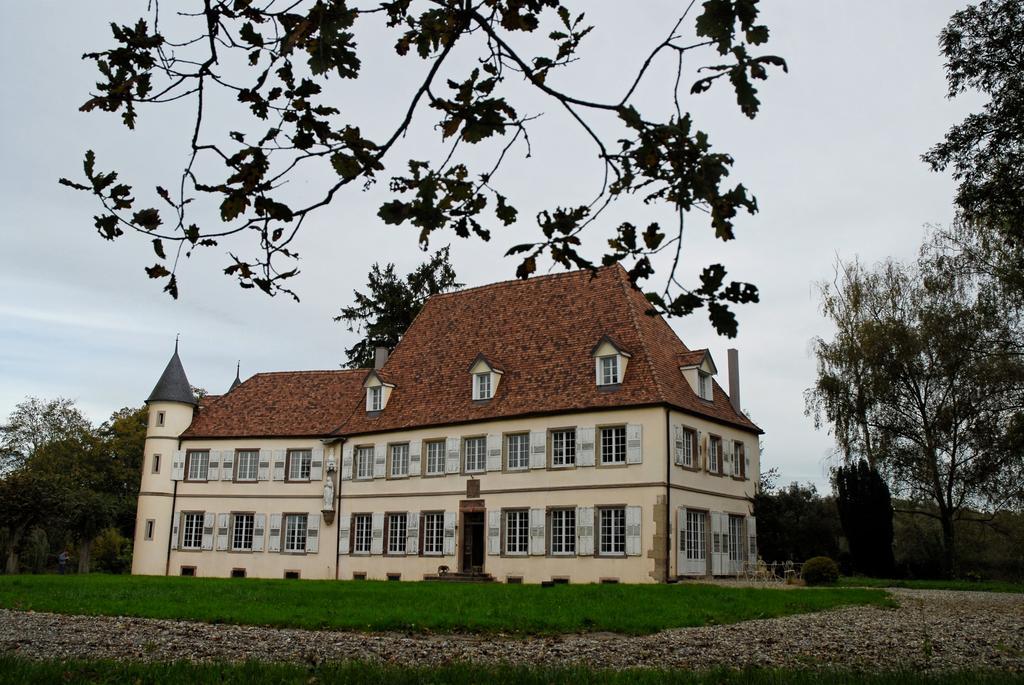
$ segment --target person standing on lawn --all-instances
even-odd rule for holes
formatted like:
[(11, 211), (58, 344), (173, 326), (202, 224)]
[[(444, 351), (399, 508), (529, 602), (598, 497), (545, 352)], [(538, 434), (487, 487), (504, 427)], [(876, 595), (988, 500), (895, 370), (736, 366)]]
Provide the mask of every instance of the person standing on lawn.
[(59, 573), (62, 575), (64, 575), (66, 571), (67, 561), (68, 563), (69, 555), (66, 547), (57, 557)]

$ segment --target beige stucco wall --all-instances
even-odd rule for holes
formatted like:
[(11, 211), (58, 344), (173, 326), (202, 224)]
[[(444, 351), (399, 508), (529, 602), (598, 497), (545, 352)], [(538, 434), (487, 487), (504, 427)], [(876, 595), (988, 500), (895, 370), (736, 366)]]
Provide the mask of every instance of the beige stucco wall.
[[(175, 450), (208, 449), (233, 453), (237, 449), (281, 450), (322, 446), (317, 439), (261, 440), (175, 440), (191, 419), (190, 407), (156, 402), (150, 410), (166, 410), (167, 424), (161, 429), (150, 424), (139, 503), (133, 574), (178, 574), (182, 565), (195, 566), (199, 576), (229, 576), (233, 568), (243, 568), (252, 577), (282, 577), (286, 570), (298, 570), (303, 578), (351, 578), (354, 572), (385, 579), (388, 573), (400, 573), (403, 579), (419, 579), (443, 564), (458, 570), (460, 549), (448, 557), (336, 554), (340, 517), (361, 513), (415, 511), (459, 511), (460, 502), (467, 499), (467, 481), (478, 480), (484, 509), (617, 505), (641, 506), (641, 554), (617, 558), (586, 556), (569, 557), (485, 555), (484, 570), (500, 580), (519, 575), (526, 583), (567, 576), (572, 582), (596, 582), (610, 577), (625, 582), (654, 582), (663, 578), (666, 553), (669, 577), (676, 575), (676, 513), (680, 506), (747, 515), (758, 472), (757, 435), (673, 411), (670, 420), (730, 440), (743, 440), (751, 465), (745, 481), (676, 467), (668, 446), (667, 411), (661, 407), (612, 410), (504, 420), (351, 437), (351, 445), (362, 446), (589, 426), (641, 424), (643, 463), (620, 466), (529, 469), (521, 472), (492, 471), (470, 476), (462, 473), (428, 477), (380, 478), (367, 481), (343, 480), (335, 473), (338, 513), (333, 525), (321, 520), (319, 552), (299, 555), (271, 552), (171, 551), (168, 564), (168, 545), (172, 518), (184, 511), (236, 512), (276, 513), (291, 512), (320, 513), (324, 482), (290, 482), (267, 480), (250, 483), (215, 481), (200, 483), (178, 481), (176, 497), (171, 472)], [(340, 471), (343, 459), (340, 445), (324, 446), (324, 477), (328, 477), (327, 462), (333, 459)], [(155, 521), (153, 540), (144, 539), (147, 518)], [(152, 474), (152, 456), (161, 453), (161, 473)], [(422, 449), (421, 464), (425, 469), (426, 449)]]

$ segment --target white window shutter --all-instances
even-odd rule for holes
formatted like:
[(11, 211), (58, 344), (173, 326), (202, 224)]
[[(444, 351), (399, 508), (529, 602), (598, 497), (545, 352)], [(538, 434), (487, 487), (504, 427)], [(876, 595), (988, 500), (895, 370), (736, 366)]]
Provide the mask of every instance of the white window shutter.
[(350, 552), (350, 542), (351, 516), (345, 515), (339, 513), (338, 518), (339, 524), (338, 555), (348, 555)]
[(529, 547), (531, 555), (545, 555), (545, 510), (540, 508), (532, 508), (529, 513), (530, 523), (530, 540)]
[(455, 437), (448, 437), (446, 440), (446, 473), (450, 474), (454, 473), (456, 474), (460, 472), (460, 449), (459, 438)]
[(530, 432), (530, 457), (529, 461), (531, 469), (541, 469), (546, 467), (546, 439), (547, 435), (545, 430), (535, 430)]
[(229, 514), (225, 513), (219, 513), (218, 517), (216, 549), (220, 551), (226, 551), (228, 548), (228, 534)]
[(172, 517), (171, 545), (171, 549), (178, 549), (180, 543), (179, 534), (179, 524), (181, 517), (180, 513)]
[(259, 456), (257, 480), (264, 481), (269, 479), (271, 459), (272, 459), (272, 452), (268, 449), (259, 449)]
[(214, 534), (216, 519), (215, 513), (210, 512), (206, 512), (204, 516), (204, 523), (202, 539), (202, 550), (213, 550), (214, 546)]
[(674, 452), (674, 458), (675, 464), (681, 466), (685, 465), (684, 442), (685, 434), (682, 425), (674, 423), (672, 427), (674, 440), (673, 444)]
[(595, 466), (595, 451), (596, 431), (595, 427), (578, 427), (576, 430), (576, 462), (577, 466)]
[(601, 362), (601, 357), (595, 357), (595, 381), (597, 385), (602, 385)]
[(266, 531), (266, 514), (259, 513), (254, 515), (254, 525), (252, 551), (257, 552), (263, 551), (264, 547), (264, 539)]
[(309, 514), (307, 520), (306, 553), (318, 553), (319, 549), (320, 514)]
[(501, 548), (501, 520), (502, 512), (499, 510), (490, 510), (488, 513), (488, 552), (491, 556), (500, 554)]
[(273, 450), (273, 465), (272, 478), (276, 481), (283, 481), (285, 478), (285, 472), (286, 450)]
[(745, 462), (744, 464), (745, 470), (746, 479), (757, 480), (754, 476), (751, 471), (751, 466), (750, 457), (746, 449), (744, 447), (744, 456)]
[(220, 462), (224, 451), (220, 450), (210, 450), (209, 455), (207, 481), (215, 481), (220, 479)]
[(641, 554), (641, 515), (642, 509), (638, 506), (627, 506), (625, 511), (626, 517), (626, 554), (630, 556), (637, 556)]
[(578, 506), (576, 510), (577, 554), (581, 556), (586, 556), (593, 555), (594, 551), (594, 511), (593, 507)]
[(267, 548), (268, 552), (280, 552), (281, 546), (281, 532), (282, 514), (271, 513), (270, 517), (269, 536)]
[(350, 442), (343, 445), (342, 452), (341, 480), (351, 480), (353, 475), (353, 446)]
[(181, 449), (174, 452), (172, 463), (172, 471), (171, 476), (172, 480), (177, 481), (183, 480), (184, 476), (184, 471), (185, 453)]
[(500, 471), (502, 464), (502, 448), (501, 444), (502, 438), (500, 434), (491, 433), (487, 435), (486, 441), (487, 451), (486, 467), (488, 471)]
[(626, 428), (626, 460), (628, 464), (638, 464), (642, 463), (642, 424), (628, 424)]
[(409, 446), (409, 476), (412, 477), (420, 476), (422, 471), (421, 464), (422, 444), (422, 440), (411, 440)]
[(224, 451), (222, 455), (221, 470), (221, 479), (224, 481), (231, 481), (233, 478), (233, 471), (235, 456), (234, 451)]
[(723, 575), (723, 549), (724, 549), (721, 520), (722, 514), (719, 512), (711, 512), (712, 536), (712, 575)]
[(415, 556), (419, 554), (419, 535), (420, 515), (419, 511), (411, 511), (406, 514), (407, 529), (406, 554)]
[(679, 554), (679, 563), (677, 569), (677, 573), (681, 574), (683, 569), (683, 564), (685, 560), (687, 525), (687, 509), (683, 507), (678, 509), (677, 516), (677, 530), (678, 542), (677, 547)]
[(752, 516), (748, 516), (746, 522), (746, 529), (748, 542), (747, 551), (746, 549), (747, 560), (752, 562), (757, 560), (756, 521), (756, 517)]
[(697, 451), (695, 467), (699, 469), (706, 469), (706, 447), (704, 443), (704, 436), (703, 432), (698, 430), (697, 433)]
[(373, 478), (384, 478), (386, 474), (387, 457), (385, 444), (375, 444), (374, 449), (374, 457)]
[(379, 555), (383, 553), (384, 513), (372, 513), (372, 533), (370, 554)]
[(444, 531), (443, 552), (445, 556), (451, 556), (455, 554), (456, 544), (455, 546), (456, 526), (457, 517), (456, 512), (445, 511), (444, 514)]
[(311, 454), (310, 477), (310, 481), (323, 481), (324, 448), (322, 444), (314, 447)]

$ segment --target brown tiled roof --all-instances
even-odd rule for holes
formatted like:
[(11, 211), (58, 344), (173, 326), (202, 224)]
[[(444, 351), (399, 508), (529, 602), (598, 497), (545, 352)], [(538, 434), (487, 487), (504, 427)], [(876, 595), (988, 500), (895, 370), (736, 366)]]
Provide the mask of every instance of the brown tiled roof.
[[(395, 387), (384, 410), (371, 416), (366, 410), (361, 396), (350, 405), (350, 414), (335, 433), (347, 435), (541, 413), (666, 403), (699, 415), (755, 431), (761, 430), (733, 409), (723, 389), (715, 383), (713, 403), (697, 397), (679, 370), (678, 356), (690, 352), (661, 317), (647, 315), (648, 304), (642, 293), (633, 287), (621, 266), (598, 269), (596, 276), (587, 270), (501, 283), (430, 297), (381, 371)], [(604, 335), (631, 354), (622, 384), (615, 389), (596, 386), (592, 349)], [(487, 401), (472, 401), (469, 365), (479, 355), (501, 360), (503, 374), (494, 398)]]
[(682, 367), (695, 366), (701, 363), (708, 352), (706, 349), (702, 349), (678, 354), (676, 358), (678, 367)]
[(192, 423), (182, 436), (188, 438), (211, 437), (251, 437), (328, 436), (352, 410), (353, 402), (362, 397), (362, 385), (367, 369), (343, 370), (278, 372), (256, 374), (226, 394), (215, 398), (207, 396), (194, 416)]

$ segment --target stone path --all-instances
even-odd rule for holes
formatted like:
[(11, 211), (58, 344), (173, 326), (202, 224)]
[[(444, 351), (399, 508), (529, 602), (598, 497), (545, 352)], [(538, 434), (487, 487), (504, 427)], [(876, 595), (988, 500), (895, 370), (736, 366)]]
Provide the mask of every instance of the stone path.
[(1024, 672), (1024, 594), (984, 593), (894, 589), (900, 608), (850, 607), (823, 612), (718, 626), (669, 630), (643, 637), (596, 634), (533, 638), (489, 636), (313, 631), (246, 626), (217, 625), (153, 619), (73, 616), (0, 610), (0, 653), (14, 653), (33, 658), (104, 658), (124, 660), (253, 660), (310, 662), (353, 659), (424, 665), (463, 660), (558, 665), (585, 664), (594, 667), (621, 668), (640, 666), (702, 668), (719, 665), (734, 666), (846, 667), (870, 669), (910, 668), (929, 670), (984, 667)]

